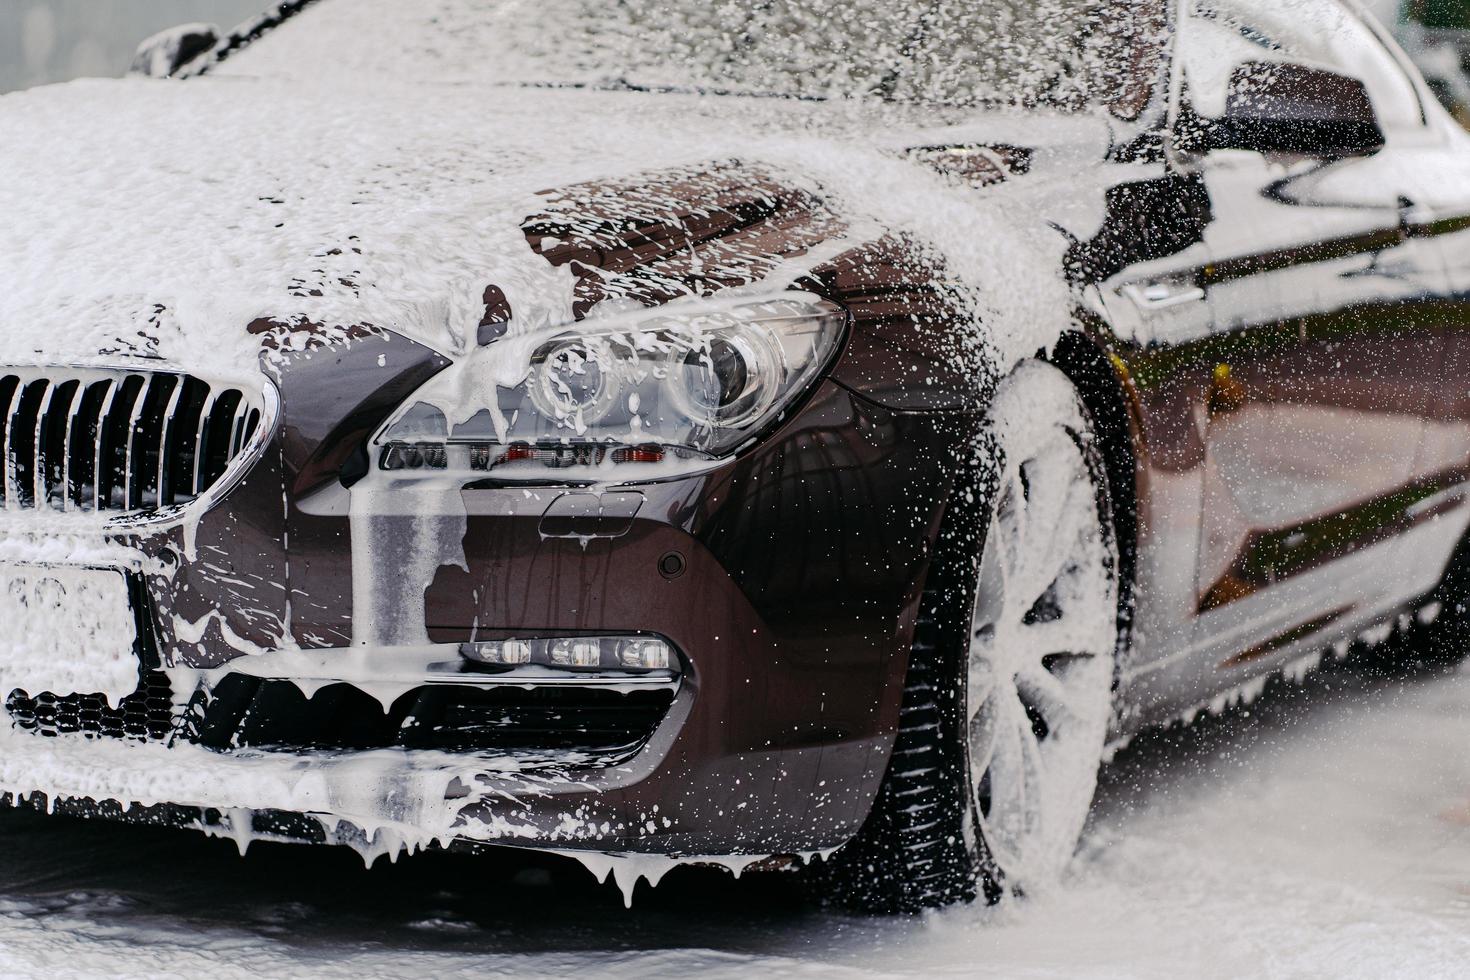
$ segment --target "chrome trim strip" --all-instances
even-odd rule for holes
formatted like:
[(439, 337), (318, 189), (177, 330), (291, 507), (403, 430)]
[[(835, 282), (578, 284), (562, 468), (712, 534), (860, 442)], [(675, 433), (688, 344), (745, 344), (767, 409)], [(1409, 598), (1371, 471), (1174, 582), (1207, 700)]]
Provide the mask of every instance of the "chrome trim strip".
[[(273, 382), (262, 374), (255, 380), (230, 379), (217, 383), (179, 368), (128, 365), (0, 364), (0, 376), (13, 375), (19, 381), (7, 404), (0, 406), (4, 411), (4, 511), (20, 511), (13, 454), (11, 450), (15, 411), (29, 384), (40, 380), (48, 383), (47, 405), (54, 390), (73, 378), (80, 383), (71, 403), (73, 414), (79, 412), (88, 388), (101, 381), (109, 385), (98, 412), (94, 440), (91, 508), (63, 506), (62, 510), (81, 510), (107, 517), (107, 526), (120, 525), (132, 526), (179, 522), (182, 518), (211, 509), (243, 479), (274, 437), (280, 420), (280, 395)], [(140, 502), (146, 488), (140, 487), (136, 500), (131, 490), (136, 425), (150, 392), (164, 375), (177, 380), (169, 405), (175, 407), (189, 377), (207, 386), (208, 395), (202, 408), (196, 436), (194, 470), (190, 484), (195, 498), (179, 506), (162, 504), (162, 484), (155, 508), (143, 509)], [(125, 436), (124, 509), (112, 513), (102, 499), (103, 466), (103, 429), (129, 376), (137, 376), (144, 381), (131, 407)], [(223, 436), (229, 450), (243, 435), (253, 412), (258, 414), (257, 425), (214, 484), (201, 493), (198, 487), (205, 476), (199, 447), (221, 390), (238, 390), (242, 400)], [(166, 445), (170, 428), (166, 411), (162, 437)], [(36, 510), (51, 509), (38, 499)], [(38, 427), (47, 406), (38, 414)], [(37, 480), (44, 478), (38, 466)]]
[(33, 472), (31, 476), (33, 499), (33, 509), (39, 510), (49, 509), (45, 485), (45, 474), (46, 460), (44, 455), (43, 436), (48, 413), (55, 395), (61, 385), (50, 379), (45, 379), (46, 389), (37, 411), (34, 427), (31, 457), (33, 465)]
[(203, 456), (202, 451), (206, 430), (218, 396), (217, 392), (214, 387), (210, 386), (206, 395), (196, 428), (194, 448), (193, 472), (190, 486), (196, 498), (200, 495), (202, 462)]
[(68, 406), (65, 435), (63, 442), (63, 460), (61, 480), (61, 510), (66, 513), (74, 509), (72, 497), (72, 453), (75, 431), (80, 420), (81, 405), (85, 402), (88, 387), (78, 380), (76, 389)]
[(146, 382), (139, 390), (132, 404), (128, 423), (125, 434), (126, 440), (122, 481), (122, 511), (141, 510), (140, 500), (134, 500), (133, 493), (134, 445), (137, 440), (140, 420), (144, 409), (157, 383), (157, 377), (150, 372)]
[(94, 436), (93, 484), (92, 511), (99, 514), (102, 510), (101, 493), (101, 478), (103, 458), (102, 449), (103, 444), (102, 435), (103, 424), (110, 413), (118, 391), (121, 387), (121, 380), (115, 377), (109, 380), (107, 393), (101, 404), (96, 422), (96, 432)]
[[(202, 512), (213, 508), (238, 485), (264, 454), (266, 448), (275, 435), (280, 418), (280, 395), (273, 382), (263, 377), (258, 408), (262, 418), (242, 451), (234, 457), (218, 480), (183, 508), (187, 512), (197, 508)], [(245, 397), (242, 401), (242, 407), (249, 406), (249, 391), (240, 389)], [(200, 455), (196, 446), (196, 458)]]
[(14, 441), (17, 416), (24, 402), (28, 384), (25, 379), (21, 378), (7, 410), (5, 425), (5, 447), (6, 451), (5, 468), (6, 510), (23, 510), (20, 503), (20, 485), (17, 458)]
[(176, 416), (181, 399), (188, 382), (188, 375), (178, 378), (162, 417), (158, 436), (159, 442), (159, 457), (156, 478), (155, 507), (166, 507), (167, 483), (170, 462), (168, 450), (171, 436), (175, 429)]

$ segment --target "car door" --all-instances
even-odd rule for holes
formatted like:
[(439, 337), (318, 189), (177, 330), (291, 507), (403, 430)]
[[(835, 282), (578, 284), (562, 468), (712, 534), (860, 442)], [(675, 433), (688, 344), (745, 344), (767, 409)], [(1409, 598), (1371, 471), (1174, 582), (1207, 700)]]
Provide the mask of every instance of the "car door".
[[(1066, 263), (1085, 284), (1083, 305), (1107, 324), (1109, 356), (1130, 397), (1134, 440), (1135, 532), (1135, 574), (1140, 586), (1131, 604), (1132, 651), (1121, 680), (1126, 688), (1133, 684), (1135, 671), (1147, 677), (1148, 666), (1189, 648), (1194, 637), (1197, 597), (1194, 587), (1205, 453), (1200, 413), (1210, 379), (1196, 352), (1210, 341), (1213, 319), (1206, 292), (1198, 284), (1209, 262), (1204, 243), (1205, 230), (1217, 219), (1198, 173), (1174, 173), (1162, 162), (1156, 167), (1115, 168), (1103, 197), (1103, 219), (1097, 227), (1079, 235)], [(1129, 697), (1124, 700), (1145, 712), (1169, 710), (1158, 696)]]
[(1405, 600), (1410, 586), (1401, 573), (1412, 560), (1401, 542), (1422, 500), (1424, 418), (1430, 397), (1420, 352), (1423, 319), (1443, 293), (1444, 275), (1433, 244), (1404, 232), (1415, 216), (1400, 173), (1425, 136), (1425, 116), (1415, 88), (1365, 23), (1335, 0), (1193, 0), (1181, 21), (1176, 60), (1181, 76), (1181, 114), (1211, 120), (1224, 114), (1227, 87), (1241, 65), (1260, 62), (1324, 69), (1363, 80), (1388, 144), (1375, 154), (1338, 158), (1232, 149), (1181, 153), (1178, 164), (1204, 181), (1214, 217), (1203, 234), (1208, 260), (1198, 280), (1210, 308), (1211, 335), (1177, 354), (1192, 376), (1209, 378), (1194, 414), (1204, 446), (1194, 637), (1188, 648), (1164, 652), (1143, 670), (1196, 698), (1239, 682), (1274, 662), (1362, 626)]

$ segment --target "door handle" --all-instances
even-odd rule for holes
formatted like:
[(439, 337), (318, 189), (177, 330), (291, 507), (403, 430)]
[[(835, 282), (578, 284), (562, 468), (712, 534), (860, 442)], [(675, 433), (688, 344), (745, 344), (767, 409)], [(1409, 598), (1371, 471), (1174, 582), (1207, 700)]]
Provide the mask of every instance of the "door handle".
[(1192, 281), (1177, 279), (1164, 279), (1125, 284), (1120, 290), (1139, 308), (1146, 311), (1155, 311), (1200, 301), (1205, 298), (1205, 290)]

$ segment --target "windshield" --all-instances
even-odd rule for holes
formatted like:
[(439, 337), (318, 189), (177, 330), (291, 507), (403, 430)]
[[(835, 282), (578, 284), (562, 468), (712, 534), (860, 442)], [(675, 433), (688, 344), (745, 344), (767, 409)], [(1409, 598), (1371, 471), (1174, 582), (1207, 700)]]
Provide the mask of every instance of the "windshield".
[(940, 104), (998, 103), (1066, 109), (1106, 106), (1127, 115), (1146, 101), (1164, 32), (1163, 0), (562, 0), (321, 0), (218, 68), (220, 72), (306, 77), (336, 72), (450, 82), (606, 84), (827, 98), (872, 98)]

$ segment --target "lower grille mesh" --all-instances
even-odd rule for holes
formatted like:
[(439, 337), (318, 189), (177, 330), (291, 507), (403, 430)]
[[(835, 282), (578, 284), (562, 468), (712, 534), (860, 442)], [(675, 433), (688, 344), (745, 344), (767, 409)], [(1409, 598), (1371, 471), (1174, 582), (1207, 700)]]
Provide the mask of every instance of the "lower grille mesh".
[(386, 714), (377, 701), (345, 685), (331, 685), (308, 700), (293, 683), (230, 675), (213, 690), (196, 692), (189, 708), (176, 712), (168, 675), (155, 670), (143, 672), (138, 690), (111, 707), (103, 695), (11, 692), (3, 704), (15, 728), (40, 736), (72, 735), (143, 742), (189, 741), (220, 752), (244, 748), (299, 752), (408, 748), (460, 752), (536, 753), (571, 751), (611, 760), (627, 757), (652, 735), (673, 702), (673, 690), (622, 693), (572, 688), (482, 690), (430, 685), (406, 695)]
[(167, 675), (153, 670), (144, 674), (138, 691), (122, 699), (116, 707), (110, 706), (102, 694), (80, 694), (64, 695), (42, 692), (33, 697), (21, 690), (12, 691), (5, 701), (5, 707), (15, 725), (25, 731), (52, 737), (62, 734), (80, 734), (87, 737), (145, 741), (163, 741), (169, 739), (174, 723), (172, 693)]
[(307, 698), (295, 683), (233, 674), (194, 699), (186, 725), (189, 739), (216, 750), (250, 749), (297, 752), (374, 750), (386, 748), (429, 749), (457, 753), (536, 754), (569, 751), (609, 759), (629, 756), (651, 736), (668, 711), (675, 695), (672, 689), (626, 692), (566, 687), (480, 689), (456, 685), (426, 685), (404, 694), (385, 712), (378, 700), (346, 684), (328, 685)]

